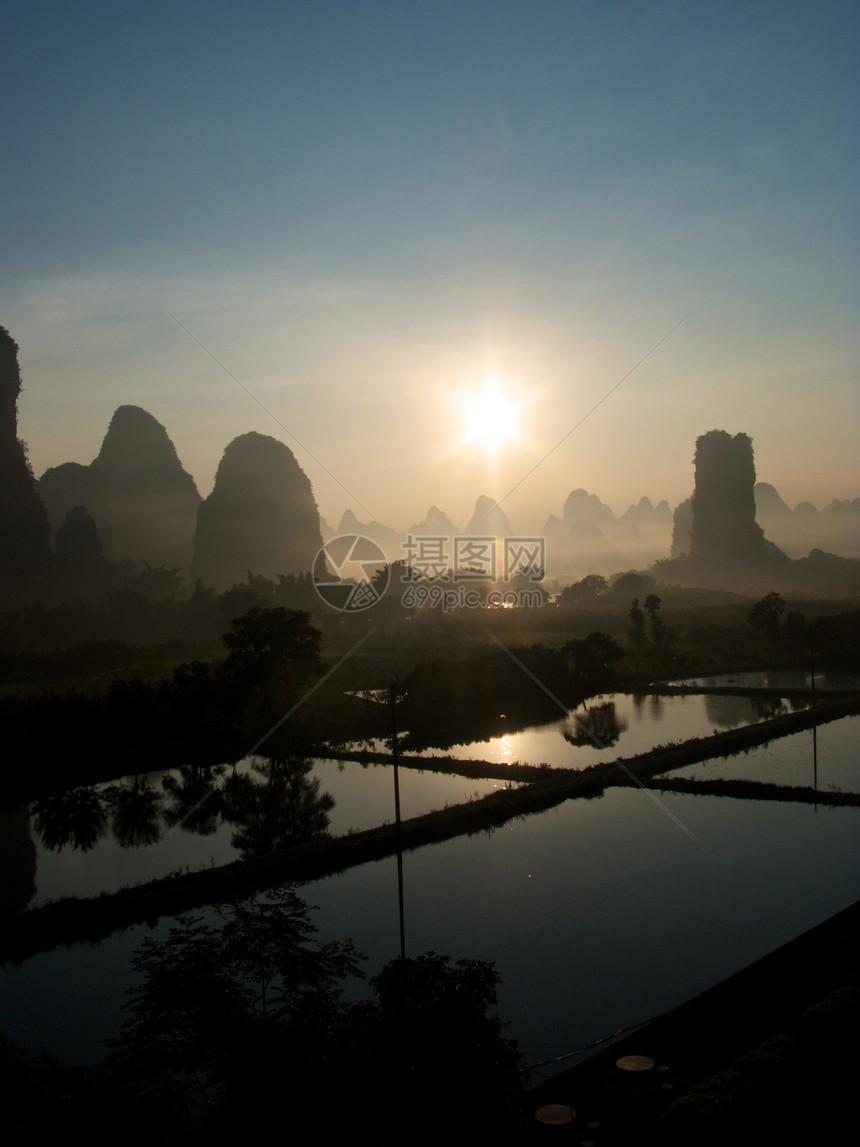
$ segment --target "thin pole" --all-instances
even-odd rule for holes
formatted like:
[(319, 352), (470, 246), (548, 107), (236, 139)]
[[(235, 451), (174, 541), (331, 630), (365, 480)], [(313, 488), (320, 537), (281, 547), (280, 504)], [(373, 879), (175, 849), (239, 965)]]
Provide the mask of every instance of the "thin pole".
[(397, 693), (395, 681), (390, 688), (391, 717), (392, 731), (392, 750), (394, 781), (395, 813), (396, 830), (398, 838), (397, 861), (400, 942), (400, 956), (405, 959), (405, 934), (402, 850), (399, 845), (399, 839), (401, 828), (401, 818), (398, 765), (398, 746), (396, 716)]
[[(809, 632), (810, 675), (811, 679), (812, 703), (813, 710), (817, 707), (817, 699), (815, 681), (814, 642), (814, 634), (815, 620), (810, 620)], [(818, 766), (817, 743), (817, 725), (813, 724), (813, 786), (816, 793), (818, 789)], [(815, 806), (815, 812), (817, 816), (817, 800)]]

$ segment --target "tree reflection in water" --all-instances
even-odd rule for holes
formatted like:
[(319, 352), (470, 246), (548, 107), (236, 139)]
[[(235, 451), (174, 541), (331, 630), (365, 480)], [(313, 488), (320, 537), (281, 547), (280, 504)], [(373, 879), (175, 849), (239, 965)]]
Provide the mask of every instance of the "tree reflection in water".
[(232, 845), (245, 858), (262, 856), (325, 835), (329, 825), (328, 814), (335, 802), (331, 794), (320, 792), (320, 781), (312, 776), (313, 761), (302, 758), (253, 758), (248, 772), (233, 772), (224, 788), (224, 819), (238, 827), (231, 840)]
[(610, 701), (589, 707), (584, 706), (571, 715), (564, 723), (563, 734), (566, 741), (576, 746), (589, 746), (606, 747), (614, 745), (628, 726), (617, 718), (615, 703)]
[(229, 775), (226, 767), (185, 766), (161, 779), (161, 791), (139, 776), (104, 787), (83, 787), (33, 803), (33, 823), (45, 848), (56, 852), (68, 845), (88, 852), (107, 832), (108, 816), (115, 841), (121, 848), (132, 849), (154, 844), (161, 839), (165, 828), (180, 827), (185, 831), (203, 836), (215, 834), (221, 821), (236, 826), (230, 843), (244, 858), (259, 857), (327, 834), (334, 798), (321, 790), (319, 780), (313, 777), (313, 761), (305, 758), (277, 758), (255, 757), (244, 772), (235, 768)]
[(102, 798), (94, 787), (81, 787), (34, 802), (32, 806), (33, 822), (44, 847), (51, 851), (59, 851), (67, 845), (85, 852), (92, 849), (106, 832), (107, 814)]
[(171, 799), (171, 803), (163, 809), (164, 823), (171, 828), (181, 825), (183, 830), (202, 836), (209, 836), (217, 831), (219, 819), (224, 816), (224, 798), (222, 788), (222, 782), (227, 766), (209, 766), (193, 764), (183, 766), (163, 777), (161, 783), (164, 791)]
[(157, 842), (161, 836), (161, 826), (162, 794), (146, 782), (136, 776), (131, 784), (121, 783), (109, 786), (104, 793), (104, 798), (112, 808), (111, 825), (117, 843), (123, 848), (136, 848)]

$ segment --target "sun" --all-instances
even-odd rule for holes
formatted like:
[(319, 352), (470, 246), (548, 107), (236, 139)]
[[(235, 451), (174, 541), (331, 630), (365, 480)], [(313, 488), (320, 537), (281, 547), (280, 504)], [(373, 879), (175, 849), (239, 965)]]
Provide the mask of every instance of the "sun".
[(519, 412), (519, 406), (502, 392), (495, 380), (487, 380), (482, 392), (464, 403), (464, 412), (466, 420), (464, 442), (479, 445), (488, 450), (494, 450), (517, 437), (517, 419)]

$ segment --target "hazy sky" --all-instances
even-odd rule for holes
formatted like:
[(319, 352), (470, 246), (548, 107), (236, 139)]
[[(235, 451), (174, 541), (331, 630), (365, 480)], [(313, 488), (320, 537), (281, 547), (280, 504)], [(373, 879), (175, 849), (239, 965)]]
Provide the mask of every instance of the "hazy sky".
[[(575, 0), (286, 0), (273, 2), (69, 3), (5, 0), (0, 55), (3, 81), (2, 268), (0, 319), (20, 345), (24, 384), (19, 427), (36, 473), (65, 460), (91, 461), (117, 404), (140, 404), (164, 424), (204, 495), (227, 441), (250, 429), (277, 436), (293, 448), (332, 524), (346, 508), (406, 528), (435, 502), (463, 527), (479, 493), (502, 496), (690, 311), (689, 316), (503, 504), (516, 529), (537, 526), (581, 485), (620, 511), (643, 494), (675, 504), (690, 493), (695, 437), (715, 427), (753, 436), (758, 472), (791, 503), (858, 496), (858, 16), (853, 1), (579, 3)], [(490, 379), (517, 407), (517, 436), (495, 452), (464, 439), (465, 405)], [(253, 399), (168, 315), (168, 310), (253, 394)], [(319, 460), (301, 450), (254, 397)]]

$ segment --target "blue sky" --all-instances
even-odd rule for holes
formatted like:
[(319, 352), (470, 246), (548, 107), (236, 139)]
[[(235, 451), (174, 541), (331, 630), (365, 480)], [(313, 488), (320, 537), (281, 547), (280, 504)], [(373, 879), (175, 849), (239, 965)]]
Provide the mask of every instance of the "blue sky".
[[(529, 0), (117, 4), (4, 3), (1, 60), (4, 88), (0, 319), (20, 344), (25, 386), (19, 421), (36, 473), (65, 460), (91, 461), (115, 406), (135, 402), (163, 421), (205, 495), (226, 442), (251, 428), (284, 439), (310, 476), (323, 514), (335, 522), (346, 507), (405, 528), (435, 502), (463, 525), (479, 492), (501, 497), (684, 317), (680, 325), (504, 503), (514, 525), (537, 527), (578, 486), (597, 493), (619, 513), (643, 494), (675, 504), (690, 492), (695, 437), (715, 427), (752, 434), (760, 479), (773, 482), (789, 503), (857, 496), (857, 199), (858, 15), (850, 3), (587, 3)], [(495, 453), (462, 441), (463, 407), (489, 376), (519, 405), (518, 438)], [(218, 366), (169, 314), (173, 314), (227, 369)]]

